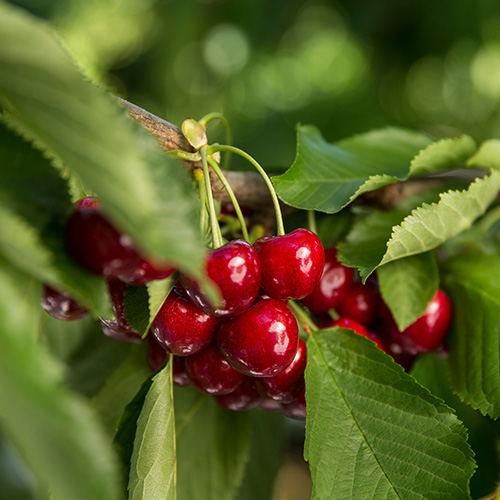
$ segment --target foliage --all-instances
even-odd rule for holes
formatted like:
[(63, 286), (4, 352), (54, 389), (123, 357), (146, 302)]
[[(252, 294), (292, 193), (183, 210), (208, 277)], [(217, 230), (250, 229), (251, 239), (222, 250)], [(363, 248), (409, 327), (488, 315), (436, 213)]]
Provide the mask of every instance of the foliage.
[[(0, 298), (0, 434), (16, 451), (36, 483), (34, 498), (114, 500), (127, 497), (135, 499), (222, 499), (271, 498), (273, 481), (282, 459), (284, 429), (290, 429), (290, 421), (270, 412), (229, 413), (192, 388), (173, 389), (172, 361), (151, 376), (146, 367), (144, 343), (119, 346), (101, 335), (95, 319), (111, 315), (104, 281), (84, 271), (71, 260), (64, 243), (64, 225), (76, 197), (97, 193), (110, 220), (135, 239), (147, 254), (172, 260), (184, 271), (200, 278), (204, 253), (192, 183), (178, 163), (164, 153), (150, 136), (130, 119), (112, 94), (84, 79), (49, 26), (24, 10), (0, 1)], [(304, 453), (312, 474), (312, 499), (359, 498), (470, 498), (477, 442), (499, 440), (495, 420), (500, 415), (499, 354), (500, 321), (498, 195), (500, 184), (496, 139), (477, 145), (468, 135), (436, 140), (425, 134), (401, 128), (381, 128), (329, 144), (315, 125), (300, 125), (297, 130), (297, 155), (291, 167), (273, 180), (280, 198), (290, 206), (317, 211), (319, 233), (339, 242), (340, 258), (345, 265), (356, 268), (364, 281), (375, 272), (384, 298), (401, 330), (419, 318), (439, 286), (450, 294), (454, 312), (448, 360), (425, 359), (409, 374), (367, 339), (340, 328), (316, 331), (309, 336), (306, 381), (307, 414)], [(317, 10), (312, 24), (324, 26), (317, 37), (305, 31), (296, 60), (281, 56), (260, 62), (257, 73), (265, 83), (267, 74), (298, 74), (297, 61), (311, 69), (308, 82), (297, 95), (281, 93), (275, 81), (258, 105), (244, 104), (256, 114), (270, 112), (262, 103), (280, 110), (299, 109), (312, 100), (323, 74), (313, 55), (317, 47), (337, 47), (336, 33), (320, 22), (318, 12), (334, 12)], [(175, 281), (171, 278), (141, 287), (127, 287), (124, 306), (128, 321), (144, 336)], [(373, 190), (458, 169), (468, 175), (410, 196), (389, 210), (358, 204)], [(68, 292), (91, 309), (93, 317), (62, 325), (43, 316), (38, 304), (43, 282)], [(238, 32), (211, 31), (208, 59), (215, 73), (236, 76), (246, 47)], [(332, 67), (345, 57), (355, 61), (338, 79), (321, 89), (325, 98), (361, 85), (362, 48), (348, 32), (343, 40), (344, 53), (325, 61)], [(120, 59), (120, 44), (103, 46), (101, 59), (82, 56), (79, 61), (95, 79), (104, 60)], [(219, 36), (241, 47), (225, 64), (217, 55)], [(498, 462), (497, 450), (478, 448), (478, 464)], [(495, 476), (472, 491), (474, 498), (495, 489)], [(63, 40), (75, 55), (84, 47), (74, 33)], [(71, 2), (60, 22), (63, 35), (78, 4)], [(144, 26), (128, 35), (135, 40), (146, 37)], [(429, 372), (447, 381), (434, 385)], [(195, 77), (185, 85), (198, 88)], [(477, 58), (488, 56), (478, 49)]]

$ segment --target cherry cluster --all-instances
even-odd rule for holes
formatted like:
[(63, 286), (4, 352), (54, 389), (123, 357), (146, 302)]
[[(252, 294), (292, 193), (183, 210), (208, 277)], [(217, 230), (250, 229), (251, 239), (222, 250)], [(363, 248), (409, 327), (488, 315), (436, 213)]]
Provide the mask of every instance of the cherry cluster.
[[(307, 361), (306, 342), (300, 337), (296, 316), (291, 310), (307, 311), (321, 329), (340, 325), (366, 337), (404, 366), (408, 366), (417, 354), (441, 347), (451, 319), (451, 306), (444, 292), (439, 290), (422, 317), (401, 333), (373, 280), (363, 284), (357, 280), (353, 269), (344, 266), (338, 261), (336, 248), (324, 249), (318, 237), (308, 229), (297, 229), (289, 234), (261, 237), (252, 245), (239, 238), (206, 252), (204, 273), (216, 286), (221, 296), (215, 305), (192, 277), (182, 273), (154, 319), (147, 337), (150, 367), (155, 372), (172, 356), (174, 384), (182, 386), (191, 384), (204, 393), (211, 394), (222, 407), (239, 412), (256, 407), (269, 410), (280, 410), (292, 418), (306, 419), (304, 373)], [(120, 341), (143, 342), (142, 338), (128, 323), (124, 309), (124, 298), (127, 285), (141, 286), (149, 281), (168, 278), (177, 270), (170, 263), (159, 263), (140, 254), (130, 238), (113, 227), (102, 213), (99, 201), (94, 198), (83, 198), (66, 224), (66, 239), (69, 252), (82, 267), (106, 279), (114, 315), (114, 320), (99, 319), (102, 330), (108, 336)], [(88, 312), (67, 295), (45, 286), (41, 306), (57, 319), (70, 320), (82, 317)], [(305, 322), (306, 332), (311, 327)]]

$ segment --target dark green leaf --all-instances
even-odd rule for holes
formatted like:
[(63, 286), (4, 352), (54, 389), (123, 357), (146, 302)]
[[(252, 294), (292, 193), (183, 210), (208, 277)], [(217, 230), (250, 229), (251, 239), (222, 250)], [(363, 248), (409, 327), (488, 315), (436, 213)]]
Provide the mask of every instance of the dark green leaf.
[(472, 254), (450, 260), (444, 266), (444, 284), (453, 304), (453, 319), (449, 362), (452, 381), (455, 389), (463, 400), (474, 408), (494, 418), (500, 417), (500, 256), (494, 255)]
[(421, 254), (397, 260), (380, 267), (377, 272), (382, 296), (391, 311), (400, 331), (402, 331), (414, 322), (418, 317), (422, 315), (435, 294), (439, 285), (439, 273), (434, 253), (427, 252)]
[(131, 460), (129, 482), (129, 500), (145, 500), (152, 499), (173, 500), (177, 499), (176, 488), (176, 448), (171, 361), (153, 377), (151, 386), (146, 395), (137, 423)]
[(14, 119), (24, 124), (41, 143), (82, 179), (83, 183), (98, 195), (103, 204), (103, 210), (120, 229), (131, 236), (146, 253), (178, 263), (180, 267), (194, 275), (200, 276), (204, 249), (197, 228), (197, 205), (191, 184), (182, 166), (163, 153), (153, 137), (132, 121), (116, 99), (92, 85), (82, 77), (49, 27), (24, 11), (1, 3), (0, 8), (0, 90)]
[(145, 286), (133, 286), (127, 285), (124, 296), (124, 310), (127, 320), (127, 321), (134, 330), (142, 335), (148, 330), (150, 314), (149, 307), (149, 301), (148, 288)]
[(178, 498), (184, 500), (232, 500), (241, 484), (249, 454), (250, 421), (247, 413), (232, 412), (221, 409), (211, 397), (201, 394), (191, 387), (181, 387), (175, 393), (178, 467)]
[(61, 366), (39, 345), (34, 342), (33, 321), (37, 316), (39, 291), (35, 288), (35, 296), (29, 292), (33, 290), (29, 278), (6, 267), (3, 261), (0, 267), (0, 323), (2, 327), (0, 344), (0, 421), (9, 438), (13, 442), (34, 475), (51, 493), (54, 500), (77, 499), (111, 500), (119, 498), (118, 475), (115, 459), (95, 416), (86, 403), (68, 391), (61, 383)]
[(466, 431), (451, 409), (413, 380), (402, 368), (365, 338), (347, 330), (336, 328), (317, 332), (308, 340), (308, 366), (306, 370), (306, 397), (308, 408), (306, 427), (305, 457), (309, 461), (313, 482), (313, 499), (415, 499), (469, 499), (468, 483), (474, 469), (472, 454), (466, 440)]
[[(480, 215), (484, 214), (496, 196), (500, 188), (500, 172), (494, 172), (489, 176), (473, 181), (466, 190), (441, 193), (439, 202), (430, 204), (425, 203), (411, 212), (402, 222), (389, 226), (402, 213), (402, 207), (388, 213), (366, 218), (362, 223), (355, 225), (349, 234), (346, 242), (340, 245), (340, 258), (346, 265), (359, 268), (362, 277), (366, 279), (377, 267), (401, 258), (426, 252), (439, 246), (469, 227)], [(368, 224), (374, 224), (374, 228), (369, 228)]]
[(340, 210), (362, 193), (407, 178), (410, 171), (410, 163), (417, 153), (430, 144), (431, 140), (422, 134), (402, 129), (389, 128), (370, 132), (332, 144), (325, 141), (317, 128), (308, 125), (299, 127), (297, 153), (295, 161), (288, 171), (281, 175), (273, 178), (273, 182), (280, 197), (284, 202), (295, 207), (334, 213)]

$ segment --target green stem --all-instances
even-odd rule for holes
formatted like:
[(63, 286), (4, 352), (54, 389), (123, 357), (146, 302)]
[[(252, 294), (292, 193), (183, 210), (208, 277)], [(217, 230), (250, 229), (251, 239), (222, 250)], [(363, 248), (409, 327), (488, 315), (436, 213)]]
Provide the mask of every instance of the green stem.
[(174, 157), (177, 159), (179, 159), (194, 162), (200, 161), (200, 156), (198, 152), (190, 153), (185, 151), (179, 150), (171, 150), (173, 151), (168, 151), (167, 154)]
[(308, 210), (307, 212), (308, 226), (309, 230), (313, 232), (317, 235), (318, 233), (316, 219), (314, 210)]
[(213, 145), (208, 147), (209, 152), (212, 153), (218, 151), (227, 151), (232, 152), (241, 156), (251, 163), (262, 176), (269, 190), (272, 200), (276, 216), (277, 231), (277, 235), (281, 236), (285, 234), (283, 219), (278, 198), (273, 185), (269, 177), (265, 171), (256, 160), (244, 151), (232, 146), (226, 145)]
[(208, 205), (212, 232), (212, 243), (213, 248), (218, 248), (222, 246), (223, 242), (217, 218), (212, 191), (208, 167), (206, 147), (202, 147), (200, 150), (203, 168)]
[(293, 300), (289, 300), (288, 303), (289, 308), (293, 311), (297, 318), (300, 322), (306, 332), (310, 335), (314, 332), (318, 330), (318, 328), (315, 323), (311, 320), (310, 316)]
[(201, 234), (205, 235), (205, 230), (207, 226), (208, 222), (207, 217), (208, 217), (207, 206), (207, 195), (204, 175), (197, 175), (195, 177), (198, 187), (200, 198), (200, 218), (199, 222), (200, 230)]
[(227, 192), (230, 198), (233, 205), (239, 222), (241, 226), (241, 230), (245, 241), (249, 242), (249, 236), (245, 221), (240, 206), (234, 193), (222, 171), (215, 160), (210, 156), (208, 156), (208, 162), (220, 180)]
[[(200, 123), (206, 126), (208, 122), (214, 119), (219, 119), (222, 123), (224, 127), (226, 136), (226, 143), (230, 145), (232, 144), (232, 134), (229, 123), (223, 114), (218, 112), (214, 112), (204, 116), (199, 122)], [(223, 164), (223, 168), (227, 170), (229, 169), (231, 156), (231, 152), (228, 152), (224, 159)]]

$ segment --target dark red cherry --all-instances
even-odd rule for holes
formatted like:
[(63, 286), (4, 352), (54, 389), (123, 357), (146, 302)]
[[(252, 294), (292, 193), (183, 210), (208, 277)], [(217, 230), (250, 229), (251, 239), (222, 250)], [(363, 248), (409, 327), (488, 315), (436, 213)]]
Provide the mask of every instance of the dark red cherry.
[(343, 317), (347, 317), (357, 321), (365, 326), (370, 326), (376, 318), (381, 298), (377, 286), (371, 282), (367, 282), (364, 286), (361, 282), (352, 283), (352, 285), (344, 298), (336, 308), (337, 312)]
[(240, 316), (227, 319), (222, 322), (217, 335), (218, 342), (221, 350), (226, 358), (236, 369), (249, 376), (264, 377), (275, 375), (284, 370), (293, 360), (298, 348), (298, 327), (295, 317), (285, 304), (279, 300), (273, 299), (262, 299)]
[(196, 282), (187, 276), (182, 275), (180, 281), (190, 298), (197, 306), (208, 314), (220, 317), (230, 317), (239, 315), (250, 307), (259, 293), (261, 278), (261, 267), (256, 251), (250, 244), (242, 240), (234, 240), (221, 247), (208, 251), (205, 260), (204, 268), (206, 276), (216, 284), (221, 294), (221, 300), (219, 304), (214, 306), (201, 291)]
[(283, 404), (282, 402), (281, 406), (283, 413), (289, 417), (298, 420), (306, 420), (306, 409), (305, 388), (303, 388), (295, 398), (289, 403)]
[(194, 386), (203, 392), (214, 395), (219, 395), (228, 394), (236, 389), (245, 378), (243, 374), (233, 368), (227, 361), (220, 351), (216, 343), (214, 343), (195, 355), (186, 358), (186, 366), (188, 375)]
[(331, 326), (338, 326), (344, 328), (353, 330), (354, 332), (367, 338), (373, 341), (382, 351), (386, 352), (386, 348), (384, 344), (376, 333), (368, 331), (362, 324), (352, 319), (348, 318), (341, 318), (336, 320), (331, 323)]
[(395, 342), (403, 347), (405, 351), (411, 354), (417, 354), (430, 351), (435, 349), (443, 343), (449, 328), (452, 316), (452, 309), (451, 304), (445, 292), (439, 289), (428, 305), (423, 315), (417, 319), (414, 323), (407, 327), (404, 331), (400, 332), (390, 314), (385, 314), (385, 325), (389, 330)]
[(280, 403), (274, 400), (263, 397), (261, 397), (257, 402), (256, 406), (260, 409), (266, 411), (270, 411), (274, 412), (278, 411), (282, 411), (282, 408)]
[(324, 250), (320, 240), (314, 233), (306, 229), (301, 228), (283, 236), (265, 237), (260, 238), (253, 244), (260, 258), (262, 273), (262, 288), (270, 296), (277, 299), (301, 299), (311, 293), (316, 286), (323, 271), (325, 259)]
[(154, 280), (159, 280), (166, 279), (175, 272), (176, 267), (168, 264), (157, 264), (143, 258), (136, 267), (132, 268), (118, 276), (120, 280), (128, 284), (136, 286), (140, 286)]
[(130, 270), (138, 265), (141, 259), (130, 237), (120, 232), (104, 217), (98, 204), (94, 199), (90, 200), (83, 199), (77, 202), (77, 209), (66, 222), (65, 233), (66, 241), (69, 252), (80, 265), (92, 273), (107, 277), (115, 277)]
[(235, 390), (228, 394), (224, 395), (215, 396), (217, 403), (224, 408), (233, 411), (246, 411), (257, 405), (258, 402), (261, 398), (259, 393), (255, 385), (255, 380), (247, 376), (240, 385)]
[(148, 335), (148, 364), (152, 372), (154, 372), (164, 366), (169, 356), (167, 352), (164, 347), (159, 344), (153, 336)]
[(325, 250), (325, 261), (321, 276), (316, 286), (307, 297), (303, 298), (301, 302), (315, 314), (324, 313), (330, 309), (334, 308), (344, 300), (352, 284), (354, 273), (354, 269), (343, 266), (337, 259), (337, 249), (333, 247)]
[(131, 328), (126, 318), (124, 304), (125, 294), (127, 285), (118, 279), (111, 279), (107, 281), (107, 286), (109, 295), (111, 302), (112, 308), (117, 324), (124, 328)]
[(64, 292), (59, 292), (45, 284), (42, 290), (41, 307), (51, 316), (57, 319), (67, 321), (75, 320), (86, 316), (89, 312), (85, 307), (79, 304), (66, 293)]
[(263, 377), (258, 379), (256, 383), (260, 388), (265, 396), (276, 401), (287, 403), (292, 401), (303, 387), (305, 383), (304, 374), (307, 362), (307, 350), (305, 340), (299, 339), (297, 352), (292, 362), (283, 371), (276, 375), (269, 377)]
[(191, 384), (191, 381), (187, 373), (186, 358), (177, 356), (172, 356), (172, 364), (173, 362), (172, 371), (173, 383), (178, 386), (186, 386)]
[(121, 325), (115, 320), (99, 319), (99, 323), (104, 334), (108, 337), (118, 341), (124, 342), (141, 343), (142, 341), (140, 334), (135, 331), (129, 326), (125, 326)]
[(202, 311), (189, 300), (180, 296), (176, 292), (171, 292), (163, 304), (152, 323), (150, 331), (157, 340), (161, 344), (171, 353), (178, 356), (186, 356), (194, 354), (200, 351), (210, 344), (215, 338), (216, 330), (219, 323), (219, 319), (209, 315)]

